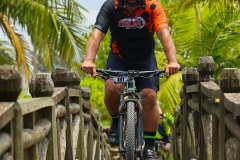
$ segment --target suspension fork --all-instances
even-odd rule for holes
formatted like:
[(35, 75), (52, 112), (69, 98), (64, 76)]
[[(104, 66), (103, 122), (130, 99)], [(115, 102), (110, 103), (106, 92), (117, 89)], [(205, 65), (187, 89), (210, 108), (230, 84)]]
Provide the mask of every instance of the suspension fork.
[(138, 115), (137, 119), (138, 117), (137, 122), (137, 142), (138, 142), (136, 150), (136, 151), (139, 156), (141, 153), (142, 148), (143, 136), (143, 121), (142, 116), (143, 112), (142, 105), (142, 94), (140, 93), (139, 92), (138, 97), (137, 106), (138, 104), (137, 110), (138, 114), (136, 115)]
[(142, 106), (142, 95), (141, 93), (134, 95), (138, 98), (136, 99), (125, 100), (124, 98), (126, 95), (126, 93), (120, 93), (120, 97), (119, 114), (119, 123), (118, 127), (119, 135), (119, 152), (121, 153), (125, 151), (125, 149), (122, 142), (123, 138), (123, 121), (125, 112), (125, 108), (124, 107), (129, 101), (133, 101), (138, 107), (137, 108), (137, 124), (136, 128), (137, 134), (136, 139), (137, 137), (136, 151), (139, 156), (141, 154), (143, 138), (143, 124), (142, 115), (143, 111)]
[(120, 93), (120, 98), (119, 113), (119, 120), (118, 124), (119, 123), (118, 127), (119, 137), (118, 136), (119, 140), (119, 152), (122, 153), (126, 150), (123, 148), (123, 140), (122, 142), (123, 138), (123, 123), (124, 113), (123, 109), (125, 104), (124, 95), (123, 93)]

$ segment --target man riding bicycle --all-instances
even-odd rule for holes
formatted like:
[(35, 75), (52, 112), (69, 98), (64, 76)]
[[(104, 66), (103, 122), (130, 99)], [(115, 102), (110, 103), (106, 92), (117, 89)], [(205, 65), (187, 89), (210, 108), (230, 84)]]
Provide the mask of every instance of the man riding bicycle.
[[(86, 56), (82, 66), (83, 73), (91, 74), (95, 79), (96, 75), (96, 68), (94, 61), (100, 45), (100, 43), (109, 29), (111, 33), (111, 49), (108, 58), (106, 69), (119, 70), (127, 71), (128, 70), (157, 70), (157, 65), (154, 50), (154, 32), (156, 32), (157, 36), (161, 42), (168, 61), (168, 64), (165, 69), (165, 75), (167, 78), (172, 74), (177, 73), (180, 67), (177, 61), (175, 47), (172, 39), (170, 35), (167, 19), (162, 6), (157, 0), (106, 0), (102, 6), (97, 17), (91, 37), (89, 40), (86, 50)], [(143, 96), (143, 117), (144, 137), (145, 145), (143, 154), (144, 160), (153, 160), (157, 159), (156, 153), (154, 149), (155, 137), (157, 129), (159, 116), (157, 101), (157, 92), (159, 89), (159, 78), (155, 77), (150, 79), (136, 78), (136, 85), (138, 92), (141, 92)], [(114, 84), (113, 80), (107, 80), (105, 83), (105, 99), (104, 99), (107, 110), (112, 118), (112, 122), (108, 137), (111, 145), (118, 145), (118, 116), (119, 92), (123, 91), (124, 87), (119, 84)]]

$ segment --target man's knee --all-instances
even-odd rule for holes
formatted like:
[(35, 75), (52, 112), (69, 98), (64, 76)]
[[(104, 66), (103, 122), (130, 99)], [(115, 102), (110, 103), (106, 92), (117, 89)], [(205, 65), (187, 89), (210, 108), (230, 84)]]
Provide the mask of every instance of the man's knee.
[(149, 110), (153, 110), (157, 103), (157, 95), (155, 91), (151, 89), (145, 89), (141, 91), (143, 95), (143, 106), (144, 108)]

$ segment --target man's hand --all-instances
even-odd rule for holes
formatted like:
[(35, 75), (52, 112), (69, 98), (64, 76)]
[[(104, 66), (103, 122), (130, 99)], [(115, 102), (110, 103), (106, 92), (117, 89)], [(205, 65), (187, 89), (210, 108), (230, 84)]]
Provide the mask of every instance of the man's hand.
[(96, 69), (96, 65), (91, 61), (87, 61), (85, 60), (82, 64), (82, 66), (81, 66), (84, 73), (91, 74), (92, 77), (95, 78), (96, 78), (97, 74)]
[(171, 75), (178, 72), (180, 68), (180, 64), (179, 66), (178, 62), (171, 62), (166, 66), (165, 70), (165, 74), (166, 78), (169, 78), (170, 76)]

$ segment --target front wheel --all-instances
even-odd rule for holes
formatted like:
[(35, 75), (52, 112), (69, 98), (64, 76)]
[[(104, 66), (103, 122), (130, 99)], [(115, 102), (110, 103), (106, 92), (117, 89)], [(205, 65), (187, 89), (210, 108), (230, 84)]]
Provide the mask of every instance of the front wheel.
[(126, 126), (125, 126), (126, 131), (125, 140), (126, 144), (125, 149), (126, 160), (134, 160), (135, 154), (135, 141), (136, 137), (135, 132), (135, 104), (132, 102), (128, 102), (127, 105), (126, 122)]

